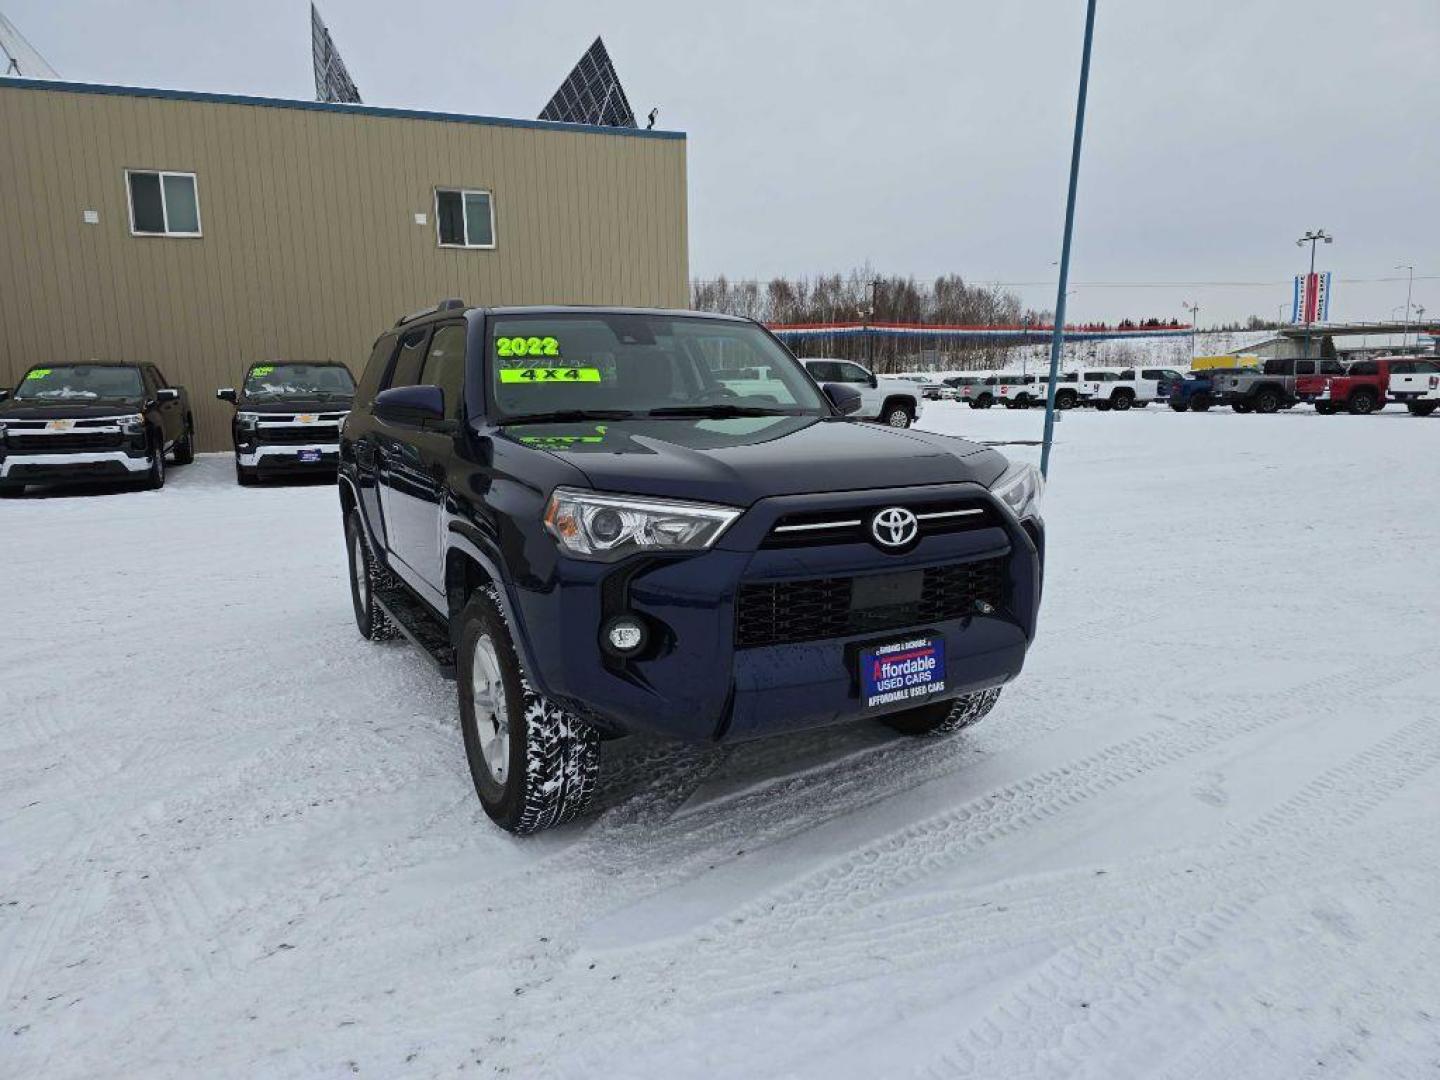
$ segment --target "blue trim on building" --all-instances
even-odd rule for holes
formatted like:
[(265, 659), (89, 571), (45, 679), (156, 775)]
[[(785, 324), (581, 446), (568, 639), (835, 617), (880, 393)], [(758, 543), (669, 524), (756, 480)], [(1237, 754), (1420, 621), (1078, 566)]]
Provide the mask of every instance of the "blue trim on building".
[(195, 91), (185, 91), (0, 76), (0, 88), (33, 89), (60, 92), (174, 100), (313, 111), (539, 130), (596, 134), (633, 138), (650, 138), (666, 140), (685, 140), (685, 132), (621, 128), (550, 121), (518, 119), (339, 103), (332, 103)]

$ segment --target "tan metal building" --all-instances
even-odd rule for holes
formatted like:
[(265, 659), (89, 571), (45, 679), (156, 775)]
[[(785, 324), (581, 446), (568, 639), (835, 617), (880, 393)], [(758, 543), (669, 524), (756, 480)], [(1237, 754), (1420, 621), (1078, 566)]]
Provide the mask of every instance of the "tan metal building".
[(109, 359), (153, 362), (191, 394), (202, 450), (228, 448), (230, 407), (214, 400), (214, 389), (237, 383), (249, 362), (270, 358), (346, 361), (357, 374), (377, 333), (401, 314), (452, 296), (480, 305), (554, 302), (681, 306), (687, 301), (686, 144), (683, 134), (209, 94), (0, 78), (0, 381), (12, 386), (33, 363)]

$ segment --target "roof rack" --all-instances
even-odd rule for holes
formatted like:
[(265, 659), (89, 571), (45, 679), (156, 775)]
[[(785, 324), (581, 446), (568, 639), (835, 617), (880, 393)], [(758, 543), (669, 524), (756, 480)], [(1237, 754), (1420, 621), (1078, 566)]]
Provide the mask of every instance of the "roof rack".
[(398, 327), (430, 315), (457, 309), (463, 309), (468, 306), (463, 299), (455, 298), (448, 298), (440, 301), (436, 304), (402, 316), (393, 324)]

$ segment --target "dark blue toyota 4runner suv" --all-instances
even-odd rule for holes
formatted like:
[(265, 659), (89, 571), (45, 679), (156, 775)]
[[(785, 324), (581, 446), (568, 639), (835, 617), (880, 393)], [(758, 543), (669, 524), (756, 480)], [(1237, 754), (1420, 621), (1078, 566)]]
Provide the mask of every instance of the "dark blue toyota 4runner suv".
[(852, 422), (859, 395), (844, 384), (817, 385), (778, 340), (749, 320), (679, 311), (554, 307), (476, 309), (454, 299), (402, 319), (379, 337), (340, 435), (340, 490), (355, 616), (366, 639), (405, 635), (457, 679), (463, 740), (480, 802), (498, 825), (521, 834), (557, 824), (580, 814), (595, 786), (601, 739), (642, 731), (694, 741), (737, 741), (872, 717), (913, 736), (958, 731), (989, 713), (1003, 684), (1018, 675), (1036, 628), (1044, 547), (1038, 472), (963, 439)]

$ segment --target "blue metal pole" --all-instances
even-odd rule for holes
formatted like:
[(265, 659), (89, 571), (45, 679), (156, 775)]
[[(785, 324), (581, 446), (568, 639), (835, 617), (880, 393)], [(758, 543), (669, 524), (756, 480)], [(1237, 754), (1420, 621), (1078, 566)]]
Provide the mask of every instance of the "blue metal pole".
[(1096, 0), (1088, 0), (1087, 12), (1073, 142), (1054, 322), (1052, 333), (1046, 409), (1040, 471), (1047, 478), (1053, 435), (1055, 400), (1059, 366), (1063, 345), (1068, 274), (1087, 93), (1096, 5)]

